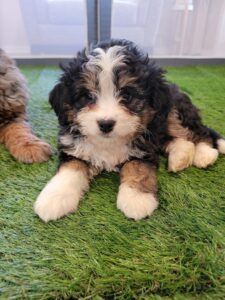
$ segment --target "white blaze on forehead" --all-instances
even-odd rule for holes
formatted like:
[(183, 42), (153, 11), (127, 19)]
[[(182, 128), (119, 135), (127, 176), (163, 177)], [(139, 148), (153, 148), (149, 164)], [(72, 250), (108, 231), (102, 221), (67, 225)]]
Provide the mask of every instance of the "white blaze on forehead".
[(111, 47), (105, 51), (101, 48), (97, 48), (94, 50), (95, 56), (90, 55), (89, 58), (89, 62), (87, 63), (87, 67), (96, 67), (96, 66), (100, 68), (98, 76), (99, 83), (100, 89), (99, 101), (101, 102), (105, 102), (114, 99), (114, 95), (115, 87), (113, 81), (113, 70), (115, 67), (123, 64), (124, 55), (122, 51), (121, 50), (125, 47), (118, 46), (114, 46), (112, 47)]

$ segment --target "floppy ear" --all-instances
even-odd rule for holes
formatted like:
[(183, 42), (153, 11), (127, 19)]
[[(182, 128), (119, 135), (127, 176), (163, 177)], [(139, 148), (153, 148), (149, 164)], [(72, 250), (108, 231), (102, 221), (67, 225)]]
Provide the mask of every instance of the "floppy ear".
[(155, 112), (154, 117), (148, 125), (148, 127), (152, 134), (152, 138), (155, 142), (155, 144), (164, 144), (167, 138), (165, 134), (167, 131), (167, 121), (168, 115), (171, 109), (172, 101), (171, 95), (168, 83), (164, 77), (164, 71), (159, 67), (153, 63), (148, 65), (147, 79), (144, 83), (148, 92), (149, 96), (149, 104), (152, 110)]
[(66, 110), (68, 110), (69, 101), (70, 97), (68, 89), (63, 82), (61, 82), (57, 84), (50, 93), (49, 97), (49, 101), (57, 116), (60, 123), (61, 124), (66, 122)]
[(66, 91), (63, 84), (62, 83), (58, 83), (53, 89), (50, 93), (49, 97), (49, 101), (57, 116), (59, 116), (60, 113), (63, 107), (63, 101), (65, 97)]
[(60, 63), (60, 67), (64, 72), (63, 76), (61, 77), (59, 82), (53, 89), (50, 93), (49, 97), (49, 101), (56, 114), (58, 117), (60, 124), (65, 123), (67, 120), (67, 116), (68, 112), (72, 109), (72, 102), (76, 100), (74, 96), (71, 92), (70, 88), (74, 87), (78, 79), (79, 81), (79, 75), (82, 69), (82, 64), (84, 63), (85, 59), (85, 54), (84, 52), (82, 53), (78, 53), (78, 58), (74, 58), (69, 64), (68, 66), (64, 66)]

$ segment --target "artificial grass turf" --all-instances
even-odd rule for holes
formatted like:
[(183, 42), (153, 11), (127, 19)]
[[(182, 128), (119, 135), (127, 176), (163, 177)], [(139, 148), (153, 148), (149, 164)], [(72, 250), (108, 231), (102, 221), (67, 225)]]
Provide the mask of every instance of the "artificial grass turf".
[[(150, 218), (137, 222), (125, 218), (116, 208), (116, 197), (119, 181), (118, 174), (110, 173), (103, 173), (92, 182), (90, 191), (81, 202), (77, 212), (63, 219), (45, 224), (34, 215), (33, 202), (45, 184), (53, 175), (57, 167), (57, 154), (46, 163), (27, 165), (15, 161), (1, 144), (0, 147), (0, 299), (175, 299), (225, 299), (225, 265), (224, 260), (225, 224), (225, 157), (220, 157), (215, 165), (205, 170), (200, 170), (193, 167), (177, 174), (169, 174), (166, 169), (166, 160), (162, 159), (158, 175), (160, 207)], [(205, 123), (225, 135), (225, 66), (197, 66), (193, 67), (170, 67), (167, 78), (177, 84), (192, 97), (193, 101), (201, 110)], [(48, 93), (54, 85), (59, 74), (58, 67), (25, 66), (21, 68), (27, 78), (32, 95), (28, 110), (31, 123), (35, 133), (50, 143), (56, 150), (57, 132), (57, 123), (56, 118), (47, 101)]]

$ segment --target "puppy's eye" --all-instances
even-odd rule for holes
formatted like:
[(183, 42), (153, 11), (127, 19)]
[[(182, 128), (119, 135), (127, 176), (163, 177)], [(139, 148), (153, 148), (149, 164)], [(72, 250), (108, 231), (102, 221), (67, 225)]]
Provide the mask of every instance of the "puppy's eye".
[(122, 99), (120, 103), (132, 112), (136, 113), (140, 113), (143, 109), (145, 105), (145, 100), (141, 97), (134, 94), (123, 94), (122, 97)]
[(87, 93), (86, 98), (89, 104), (90, 103), (95, 103), (96, 99), (95, 98), (92, 94), (88, 94)]
[(84, 94), (78, 98), (78, 99), (75, 104), (75, 105), (77, 109), (81, 109), (87, 106), (95, 104), (96, 100), (94, 96), (88, 93), (89, 94)]
[(96, 99), (93, 95), (89, 94), (87, 96), (87, 106), (90, 108), (94, 107), (96, 102)]
[(131, 102), (133, 98), (132, 95), (128, 94), (123, 94), (122, 98), (122, 102), (126, 103), (130, 103)]

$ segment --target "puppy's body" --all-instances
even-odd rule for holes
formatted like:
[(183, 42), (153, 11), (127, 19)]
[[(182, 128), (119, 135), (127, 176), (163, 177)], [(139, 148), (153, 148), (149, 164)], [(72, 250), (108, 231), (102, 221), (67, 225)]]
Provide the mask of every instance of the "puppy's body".
[(32, 134), (31, 129), (27, 121), (26, 111), (26, 107), (29, 97), (29, 93), (26, 85), (26, 81), (24, 77), (16, 66), (14, 61), (6, 55), (4, 51), (0, 49), (0, 142), (5, 144), (11, 153), (17, 160), (28, 163), (46, 161), (52, 153), (50, 146), (42, 141)]
[[(79, 53), (76, 59), (66, 68), (59, 82), (50, 94), (50, 102), (58, 117), (60, 125), (59, 139), (60, 161), (60, 167), (58, 172), (41, 193), (35, 204), (35, 212), (45, 221), (56, 219), (75, 210), (83, 194), (87, 189), (89, 180), (95, 175), (103, 170), (119, 170), (121, 174), (121, 181), (117, 201), (117, 206), (128, 218), (141, 219), (151, 214), (156, 208), (158, 204), (156, 194), (157, 190), (156, 173), (160, 154), (168, 155), (168, 169), (175, 172), (192, 165), (202, 168), (214, 163), (218, 156), (218, 152), (225, 153), (225, 142), (217, 133), (203, 125), (197, 109), (193, 106), (189, 98), (174, 85), (167, 83), (163, 75), (163, 71), (149, 60), (147, 56), (131, 42), (124, 40), (113, 40), (109, 42), (102, 43), (93, 48), (89, 54)], [(68, 170), (71, 177), (67, 179)]]

